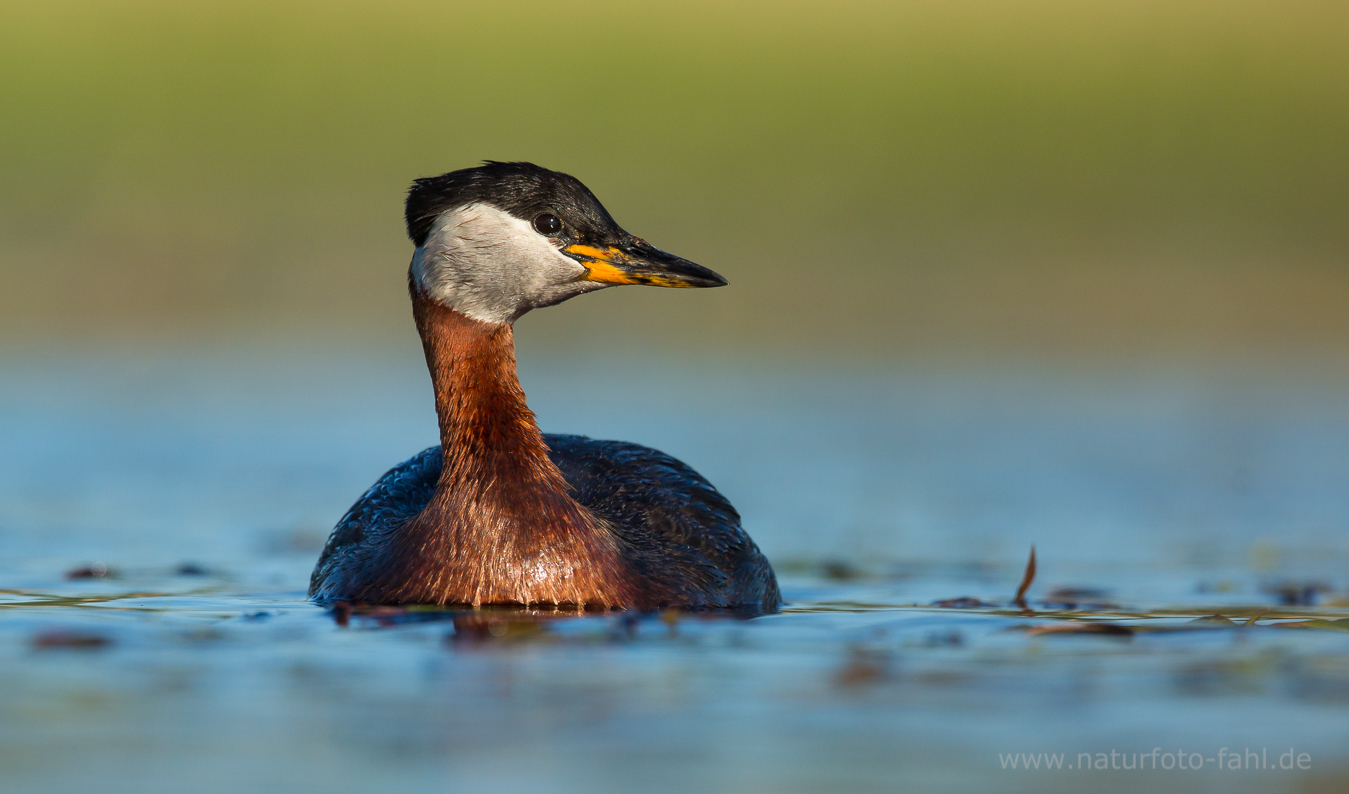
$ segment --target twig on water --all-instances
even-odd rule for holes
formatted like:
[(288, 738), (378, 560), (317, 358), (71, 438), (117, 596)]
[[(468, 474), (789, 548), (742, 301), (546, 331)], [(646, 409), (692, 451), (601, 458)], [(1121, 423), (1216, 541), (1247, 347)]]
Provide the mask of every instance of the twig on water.
[(1029, 557), (1022, 580), (1017, 590), (1014, 600), (1015, 605), (1024, 610), (1028, 610), (1029, 608), (1025, 599), (1025, 595), (1035, 578), (1036, 574), (1036, 557), (1034, 545), (1032, 545)]

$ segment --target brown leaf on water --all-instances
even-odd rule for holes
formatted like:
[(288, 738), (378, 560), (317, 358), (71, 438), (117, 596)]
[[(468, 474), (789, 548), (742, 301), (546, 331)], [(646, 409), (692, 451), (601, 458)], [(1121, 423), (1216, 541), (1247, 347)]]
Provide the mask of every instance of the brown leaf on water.
[(118, 578), (117, 572), (108, 568), (103, 562), (96, 562), (89, 565), (78, 567), (70, 570), (65, 573), (65, 578), (70, 580), (87, 579)]
[(1065, 586), (1052, 589), (1045, 597), (1047, 600), (1059, 602), (1075, 601), (1080, 602), (1092, 602), (1104, 600), (1108, 595), (1108, 591), (1101, 588), (1091, 587)]
[(969, 597), (959, 597), (957, 598), (943, 599), (931, 602), (931, 605), (944, 608), (954, 608), (959, 609), (968, 608), (991, 607), (996, 605), (984, 602), (977, 598)]
[(1026, 633), (1030, 636), (1045, 635), (1074, 635), (1091, 634), (1124, 637), (1132, 637), (1135, 632), (1131, 628), (1113, 623), (1103, 622), (1073, 622), (1033, 626), (1028, 628)]
[(113, 642), (106, 636), (89, 632), (70, 630), (54, 630), (41, 633), (34, 637), (32, 643), (34, 648), (46, 650), (53, 649), (93, 650), (108, 647)]
[(1237, 625), (1234, 621), (1220, 614), (1213, 614), (1211, 615), (1203, 616), (1190, 621), (1193, 624), (1197, 623), (1202, 624), (1220, 626), (1233, 626)]
[(1036, 557), (1034, 544), (1032, 545), (1029, 557), (1022, 580), (1018, 588), (1013, 602), (1022, 609), (1029, 609), (1025, 600), (1025, 595), (1035, 578), (1036, 574)]

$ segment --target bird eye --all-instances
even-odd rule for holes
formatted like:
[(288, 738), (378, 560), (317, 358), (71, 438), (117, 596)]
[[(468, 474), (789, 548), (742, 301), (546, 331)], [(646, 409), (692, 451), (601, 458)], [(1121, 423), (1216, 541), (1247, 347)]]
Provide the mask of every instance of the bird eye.
[(534, 228), (541, 234), (548, 236), (554, 236), (562, 230), (562, 223), (558, 217), (550, 213), (544, 213), (535, 217), (533, 221)]

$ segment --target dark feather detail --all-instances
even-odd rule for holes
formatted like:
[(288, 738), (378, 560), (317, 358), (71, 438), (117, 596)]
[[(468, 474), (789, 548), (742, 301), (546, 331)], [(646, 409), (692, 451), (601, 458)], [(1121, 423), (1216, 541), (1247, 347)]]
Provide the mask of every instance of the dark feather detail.
[(343, 589), (343, 584), (351, 579), (350, 572), (369, 566), (376, 554), (400, 528), (406, 525), (424, 509), (433, 496), (443, 465), (441, 448), (432, 447), (388, 471), (351, 507), (334, 528), (311, 576), (309, 595), (324, 601), (348, 598), (351, 594)]
[(583, 436), (546, 434), (551, 459), (564, 474), (576, 500), (603, 520), (622, 542), (640, 575), (663, 590), (679, 595), (672, 604), (705, 607), (756, 607), (769, 613), (779, 607), (781, 599), (773, 569), (741, 526), (740, 517), (725, 497), (692, 468), (665, 453), (633, 443), (595, 440)]
[(575, 177), (526, 162), (503, 162), (487, 161), (484, 165), (415, 180), (406, 198), (405, 215), (408, 237), (419, 247), (425, 242), (437, 217), (448, 211), (474, 203), (492, 206), (525, 220), (531, 220), (540, 213), (550, 212), (563, 219), (565, 240), (572, 243), (596, 240), (618, 240), (625, 244), (631, 242), (633, 236), (622, 230), (591, 191)]
[[(712, 485), (689, 466), (659, 451), (631, 443), (595, 440), (581, 436), (545, 434), (551, 460), (565, 476), (574, 499), (594, 514), (615, 537), (640, 576), (668, 595), (646, 607), (734, 608), (759, 613), (776, 611), (782, 601), (772, 568), (742, 527), (737, 512)], [(370, 564), (377, 550), (429, 504), (442, 471), (442, 449), (433, 446), (388, 472), (348, 511), (333, 532), (311, 580), (310, 594), (329, 601), (346, 595), (332, 590), (332, 583), (345, 579), (341, 571)]]

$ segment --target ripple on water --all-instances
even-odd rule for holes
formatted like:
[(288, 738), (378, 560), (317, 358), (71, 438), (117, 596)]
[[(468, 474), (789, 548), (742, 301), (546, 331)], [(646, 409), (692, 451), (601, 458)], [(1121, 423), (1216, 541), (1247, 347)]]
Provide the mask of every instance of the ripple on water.
[[(686, 459), (729, 494), (781, 574), (787, 608), (753, 620), (713, 614), (554, 614), (549, 610), (354, 610), (345, 621), (305, 601), (303, 588), (328, 526), (377, 474), (435, 438), (421, 363), (302, 355), (295, 361), (158, 361), (146, 387), (122, 361), (6, 367), (0, 388), (0, 664), (0, 789), (27, 792), (288, 790), (774, 791), (1021, 790), (1349, 791), (1349, 630), (1344, 527), (1349, 526), (1349, 389), (1340, 384), (1191, 377), (1182, 380), (907, 372), (903, 377), (629, 373), (527, 364), (524, 384), (546, 428), (647, 442)], [(1221, 749), (1309, 752), (1311, 771), (1170, 771), (1004, 771), (999, 753), (1148, 753), (1157, 747), (1216, 756)], [(1023, 608), (1013, 603), (1029, 544), (1040, 550), (1039, 573)], [(577, 416), (576, 404), (611, 407)]]
[(711, 613), (573, 613), (549, 608), (468, 610), (361, 608), (339, 615), (307, 603), (299, 591), (273, 588), (222, 572), (190, 577), (130, 573), (92, 585), (55, 577), (43, 588), (0, 591), (0, 649), (9, 681), (0, 693), (6, 776), (23, 790), (64, 790), (100, 779), (103, 790), (169, 790), (192, 769), (214, 769), (202, 791), (274, 779), (304, 790), (387, 774), (415, 788), (498, 778), (553, 789), (581, 788), (587, 780), (626, 785), (661, 769), (655, 788), (673, 790), (751, 773), (767, 787), (844, 781), (864, 789), (882, 785), (900, 769), (973, 785), (1003, 780), (999, 752), (1141, 750), (1178, 743), (1211, 755), (1220, 747), (1294, 745), (1334, 764), (1343, 752), (1342, 706), (1349, 704), (1349, 606), (1286, 606), (1269, 597), (1238, 605), (1192, 602), (1162, 606), (1064, 607), (1063, 592), (1020, 608), (1004, 599), (959, 597), (946, 576), (838, 580), (797, 574), (783, 580), (789, 603), (782, 613), (750, 620)]

